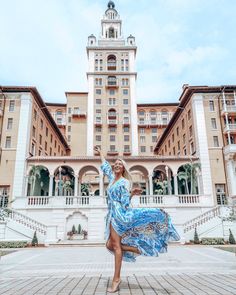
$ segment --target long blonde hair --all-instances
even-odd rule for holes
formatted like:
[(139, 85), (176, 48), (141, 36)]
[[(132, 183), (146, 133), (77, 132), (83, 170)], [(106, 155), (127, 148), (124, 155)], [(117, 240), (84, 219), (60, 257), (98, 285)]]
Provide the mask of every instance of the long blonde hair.
[(129, 186), (130, 186), (129, 190), (131, 190), (133, 185), (132, 177), (130, 172), (129, 171), (127, 163), (122, 159), (121, 158), (117, 158), (116, 161), (118, 160), (122, 162), (124, 169), (123, 174), (122, 172), (122, 176), (128, 180), (129, 182)]

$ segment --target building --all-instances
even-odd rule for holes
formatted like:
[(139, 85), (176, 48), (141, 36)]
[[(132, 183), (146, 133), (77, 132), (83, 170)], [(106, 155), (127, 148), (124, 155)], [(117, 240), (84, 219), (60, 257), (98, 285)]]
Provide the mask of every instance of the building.
[[(118, 157), (124, 158), (133, 177), (133, 182), (142, 185), (143, 195), (132, 199), (133, 206), (144, 207), (160, 207), (169, 212), (183, 240), (190, 238), (197, 219), (206, 222), (206, 215), (217, 217), (221, 214), (216, 202), (225, 204), (228, 191), (230, 196), (234, 194), (234, 156), (230, 156), (227, 175), (224, 171), (225, 159), (222, 155), (222, 142), (230, 147), (225, 147), (225, 152), (232, 155), (233, 149), (234, 105), (230, 103), (230, 117), (227, 111), (229, 107), (228, 103), (236, 86), (227, 86), (224, 90), (220, 87), (185, 87), (179, 103), (136, 104), (136, 84), (137, 74), (135, 69), (136, 47), (135, 38), (131, 35), (125, 39), (122, 34), (122, 22), (113, 1), (109, 1), (101, 23), (101, 36), (97, 39), (93, 34), (88, 37), (87, 51), (89, 68), (87, 73), (88, 85), (88, 92), (66, 92), (66, 104), (44, 103), (35, 87), (1, 87), (0, 125), (1, 129), (1, 159), (0, 174), (1, 206), (10, 208), (10, 221), (0, 226), (0, 239), (30, 239), (34, 231), (38, 231), (40, 241), (53, 244), (59, 240), (65, 240), (73, 225), (80, 225), (84, 231), (88, 232), (88, 239), (92, 241), (104, 241), (103, 233), (106, 210), (106, 196), (105, 191), (108, 181), (104, 178), (100, 169), (100, 160), (94, 152), (93, 147), (99, 145), (105, 155), (111, 162)], [(208, 103), (206, 99), (213, 100), (215, 111), (220, 104), (215, 104), (216, 98), (221, 95), (225, 96), (222, 111), (215, 112), (209, 124)], [(225, 117), (227, 129), (210, 130), (213, 124), (224, 124)], [(218, 145), (214, 150), (208, 141)], [(212, 172), (219, 168), (218, 175)]]

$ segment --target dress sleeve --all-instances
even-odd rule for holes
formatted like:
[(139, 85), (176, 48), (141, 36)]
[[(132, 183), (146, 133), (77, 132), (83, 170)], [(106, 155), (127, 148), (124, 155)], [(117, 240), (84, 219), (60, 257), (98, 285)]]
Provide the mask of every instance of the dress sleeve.
[(121, 203), (124, 208), (125, 208), (129, 207), (130, 203), (130, 195), (129, 188), (130, 186), (128, 180), (126, 180), (121, 186)]
[(104, 160), (101, 166), (101, 169), (103, 173), (103, 174), (107, 176), (110, 183), (114, 178), (114, 177), (111, 166), (108, 161), (105, 160), (105, 162)]

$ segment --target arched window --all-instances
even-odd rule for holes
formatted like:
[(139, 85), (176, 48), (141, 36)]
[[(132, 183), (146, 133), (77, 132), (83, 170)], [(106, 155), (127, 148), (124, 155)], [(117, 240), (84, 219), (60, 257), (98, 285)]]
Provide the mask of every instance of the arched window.
[(108, 79), (108, 85), (111, 86), (116, 86), (117, 81), (115, 76), (109, 76)]
[(114, 70), (112, 71), (116, 70), (116, 56), (112, 55), (109, 55), (107, 59), (107, 69), (110, 70)]
[(109, 38), (115, 38), (115, 32), (113, 27), (110, 27), (109, 30)]

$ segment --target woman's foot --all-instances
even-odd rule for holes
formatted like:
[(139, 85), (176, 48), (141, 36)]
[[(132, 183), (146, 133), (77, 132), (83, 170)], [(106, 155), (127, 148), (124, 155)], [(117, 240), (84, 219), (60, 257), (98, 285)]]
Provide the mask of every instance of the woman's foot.
[(119, 290), (119, 286), (121, 282), (121, 280), (116, 281), (114, 280), (112, 282), (112, 286), (110, 288), (109, 287), (107, 291), (110, 293), (114, 293), (118, 291)]

